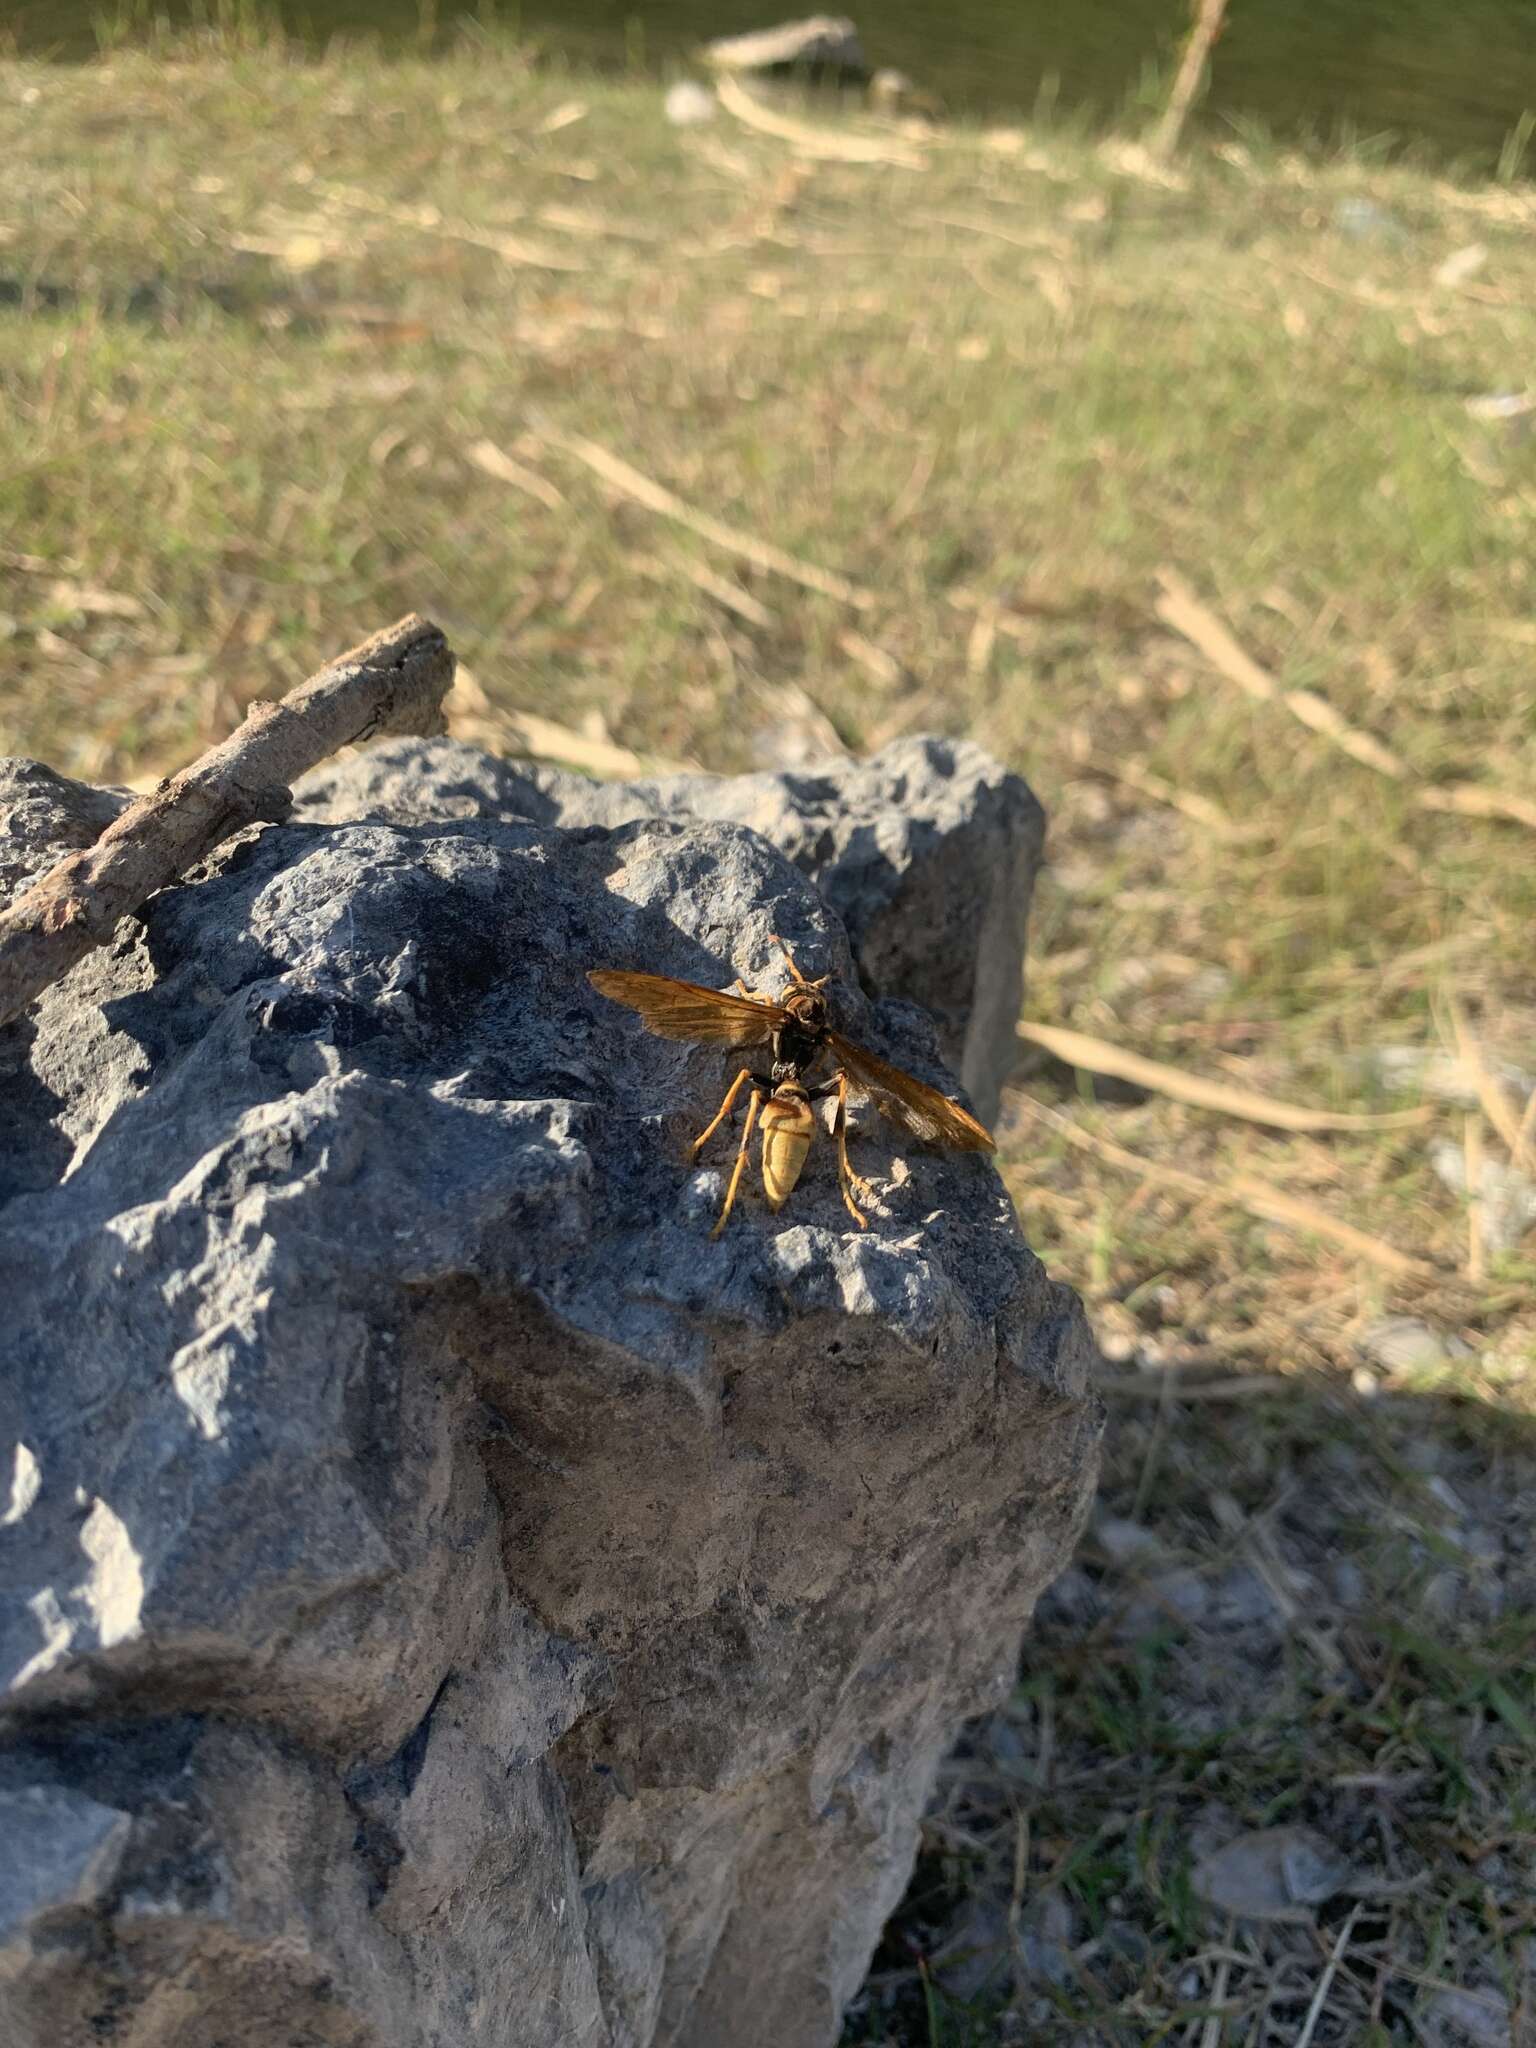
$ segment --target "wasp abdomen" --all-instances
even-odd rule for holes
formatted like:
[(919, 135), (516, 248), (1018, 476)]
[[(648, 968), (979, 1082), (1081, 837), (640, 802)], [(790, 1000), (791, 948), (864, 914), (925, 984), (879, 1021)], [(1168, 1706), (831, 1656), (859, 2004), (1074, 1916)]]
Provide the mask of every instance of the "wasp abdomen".
[(815, 1120), (805, 1088), (795, 1081), (782, 1083), (763, 1106), (760, 1122), (762, 1138), (762, 1173), (765, 1195), (770, 1209), (778, 1212), (798, 1183), (815, 1129)]

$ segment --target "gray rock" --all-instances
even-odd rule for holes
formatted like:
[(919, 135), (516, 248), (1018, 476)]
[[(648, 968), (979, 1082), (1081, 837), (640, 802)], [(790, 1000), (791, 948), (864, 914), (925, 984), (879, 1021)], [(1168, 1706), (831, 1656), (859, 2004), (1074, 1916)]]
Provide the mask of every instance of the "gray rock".
[(1076, 1973), (1072, 1950), (1078, 1938), (1075, 1915), (1067, 1898), (1058, 1891), (1045, 1891), (1032, 1898), (1022, 1913), (1019, 1942), (1021, 1976), (1061, 1988), (1069, 1987)]
[(1399, 217), (1369, 198), (1350, 195), (1337, 202), (1332, 215), (1332, 225), (1335, 231), (1353, 240), (1395, 242), (1405, 239), (1407, 231)]
[(1165, 1633), (1171, 1628), (1191, 1628), (1204, 1618), (1211, 1606), (1211, 1595), (1200, 1575), (1192, 1569), (1181, 1568), (1160, 1572), (1146, 1581), (1138, 1598), (1129, 1604), (1117, 1632), (1122, 1640), (1133, 1640), (1151, 1633)]
[(1014, 1964), (1013, 1945), (1005, 1903), (976, 1892), (965, 1899), (939, 1941), (930, 1950), (930, 1965), (934, 1976), (947, 1997), (967, 2006), (982, 1996), (1011, 1989)]
[[(479, 815), (563, 825), (616, 827), (646, 817), (743, 823), (767, 839), (816, 884), (847, 930), (863, 986), (870, 995), (916, 1001), (937, 1020), (943, 1052), (986, 1123), (996, 1119), (1002, 1085), (1016, 1063), (1027, 914), (1043, 847), (1044, 815), (1027, 785), (970, 742), (923, 736), (897, 741), (866, 761), (831, 761), (817, 770), (727, 777), (685, 776), (630, 783), (597, 783), (557, 769), (507, 762), (452, 740), (397, 739), (311, 773), (296, 787), (297, 816), (336, 822), (362, 818), (412, 824)], [(783, 978), (777, 963), (763, 963), (772, 988)]]
[[(1510, 1163), (1488, 1155), (1482, 1161), (1477, 1192), (1481, 1201), (1481, 1232), (1484, 1244), (1495, 1253), (1511, 1252), (1536, 1224), (1536, 1180)], [(1462, 1145), (1443, 1139), (1430, 1147), (1430, 1162), (1437, 1175), (1447, 1187), (1464, 1198), (1468, 1193), (1467, 1157)]]
[(39, 761), (22, 758), (0, 758), (0, 906), (27, 884), (40, 872), (67, 853), (92, 844), (132, 799), (128, 791), (96, 787), (60, 776)]
[(1193, 1891), (1207, 1904), (1238, 1917), (1272, 1921), (1295, 1921), (1309, 1918), (1313, 1907), (1325, 1902), (1349, 1882), (1350, 1866), (1317, 1831), (1303, 1826), (1282, 1826), (1247, 1832), (1196, 1862), (1191, 1879)]
[(1440, 1989), (1422, 2001), (1420, 2035), (1439, 2048), (1508, 2048), (1520, 2039), (1518, 2024), (1507, 1996), (1491, 1985), (1485, 1984), (1476, 1989)]
[[(1367, 1080), (1390, 1091), (1430, 1096), (1471, 1108), (1479, 1102), (1477, 1074), (1467, 1062), (1446, 1051), (1407, 1045), (1387, 1045), (1347, 1062), (1351, 1069)], [(1517, 1101), (1524, 1102), (1536, 1084), (1536, 1074), (1484, 1050), (1482, 1064)]]
[(1472, 1347), (1454, 1333), (1436, 1331), (1422, 1319), (1401, 1315), (1375, 1318), (1359, 1336), (1359, 1348), (1366, 1357), (1390, 1372), (1409, 1372), (1431, 1368), (1459, 1359), (1473, 1356)]
[(1113, 1564), (1123, 1569), (1147, 1568), (1163, 1556), (1162, 1541), (1155, 1531), (1143, 1524), (1101, 1512), (1094, 1517), (1093, 1536)]
[(1257, 1629), (1279, 1630), (1284, 1619), (1263, 1579), (1250, 1566), (1237, 1564), (1229, 1567), (1207, 1588), (1209, 1596), (1207, 1610), (1210, 1627), (1222, 1631)]
[[(650, 1038), (585, 984), (587, 966), (629, 962), (718, 984), (773, 976), (777, 930), (813, 970), (852, 973), (847, 934), (796, 866), (739, 824), (655, 819), (572, 830), (527, 815), (529, 778), (461, 750), (427, 759), (419, 817), (346, 824), (309, 817), (241, 836), (0, 1035), (0, 1111), (20, 1162), (0, 1182), (0, 1828), (5, 1831), (0, 2036), (9, 2048), (75, 2048), (114, 2036), (144, 2048), (264, 2048), (292, 2040), (366, 2048), (811, 2048), (829, 2042), (911, 1866), (926, 1793), (958, 1722), (1004, 1697), (1033, 1600), (1063, 1566), (1089, 1501), (1099, 1420), (1081, 1307), (1032, 1258), (986, 1161), (905, 1150), (863, 1115), (852, 1144), (881, 1198), (863, 1234), (842, 1211), (826, 1145), (779, 1217), (749, 1196), (719, 1243), (707, 1238), (721, 1174), (685, 1171), (679, 1153), (719, 1100), (722, 1056)], [(926, 1021), (845, 985), (845, 1021), (895, 1058), (942, 1077)], [(328, 785), (342, 808), (381, 769), (365, 755)]]

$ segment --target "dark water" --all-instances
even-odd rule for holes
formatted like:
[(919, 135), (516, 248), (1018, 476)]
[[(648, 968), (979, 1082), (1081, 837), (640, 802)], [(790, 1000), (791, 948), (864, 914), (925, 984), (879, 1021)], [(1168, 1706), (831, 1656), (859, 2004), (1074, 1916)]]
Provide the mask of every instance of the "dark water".
[[(1252, 117), (1277, 130), (1329, 140), (1344, 134), (1426, 143), (1439, 155), (1494, 166), (1528, 110), (1536, 117), (1536, 0), (1230, 0), (1228, 27), (1217, 52), (1206, 119)], [(837, 0), (856, 14), (871, 62), (898, 66), (954, 109), (999, 113), (1030, 109), (1042, 93), (1063, 108), (1114, 119), (1170, 58), (1187, 17), (1185, 0), (890, 0)], [(584, 61), (665, 71), (708, 36), (758, 27), (817, 8), (791, 0), (498, 0), (276, 0), (275, 8), (295, 34), (314, 42), (359, 31), (402, 42), (452, 34), (458, 20), (490, 17)], [(121, 0), (0, 0), (0, 28), (25, 50), (77, 57), (95, 48), (93, 21)], [(194, 0), (151, 0), (157, 11), (183, 20), (198, 10)], [(1536, 144), (1521, 168), (1536, 174)]]

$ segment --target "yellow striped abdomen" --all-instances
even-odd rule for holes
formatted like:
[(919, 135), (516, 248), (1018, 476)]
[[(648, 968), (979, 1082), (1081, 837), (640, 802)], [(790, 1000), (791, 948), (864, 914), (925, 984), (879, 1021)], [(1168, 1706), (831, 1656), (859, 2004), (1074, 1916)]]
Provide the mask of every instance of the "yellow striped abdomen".
[(769, 1209), (779, 1211), (799, 1180), (815, 1128), (815, 1119), (805, 1089), (794, 1081), (782, 1084), (763, 1106), (760, 1122), (762, 1137), (762, 1177)]

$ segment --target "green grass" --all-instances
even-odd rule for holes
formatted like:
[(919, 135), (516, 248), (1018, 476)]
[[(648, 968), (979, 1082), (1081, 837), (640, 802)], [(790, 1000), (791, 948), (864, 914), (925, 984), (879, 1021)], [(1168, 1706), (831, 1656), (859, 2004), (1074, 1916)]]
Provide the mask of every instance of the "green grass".
[[(1192, 1071), (1334, 1110), (1393, 1106), (1376, 1053), (1452, 1044), (1451, 995), (1489, 1059), (1536, 1064), (1536, 843), (1520, 825), (1424, 811), (1416, 792), (1445, 781), (1536, 791), (1536, 435), (1467, 401), (1526, 388), (1536, 337), (1536, 197), (1344, 156), (1303, 159), (1248, 136), (1158, 184), (1079, 130), (939, 131), (920, 170), (805, 162), (731, 121), (673, 131), (654, 88), (558, 71), (495, 39), (392, 64), (361, 50), (303, 62), (241, 19), (222, 35), (113, 52), (91, 67), (0, 66), (0, 744), (98, 780), (156, 775), (224, 733), (243, 710), (407, 608), (440, 620), (492, 707), (534, 712), (644, 754), (739, 771), (828, 728), (855, 752), (924, 728), (974, 735), (1029, 776), (1051, 812), (1051, 864), (1036, 901), (1030, 1012)], [(1412, 2040), (1441, 1981), (1517, 1988), (1531, 1896), (1531, 1590), (1508, 1530), (1530, 1520), (1533, 1240), (1471, 1260), (1465, 1204), (1431, 1169), (1432, 1143), (1465, 1140), (1466, 1105), (1439, 1103), (1427, 1128), (1310, 1139), (1230, 1122), (1028, 1056), (1002, 1156), (1031, 1243), (1086, 1294), (1117, 1367), (1104, 1497), (1205, 1585), (1251, 1563), (1255, 1527), (1310, 1587), (1302, 1607), (1341, 1665), (1283, 1617), (1253, 1639), (1151, 1610), (1118, 1635), (1136, 1576), (1089, 1551), (1093, 1600), (1047, 1615), (1014, 1706), (977, 1734), (936, 1810), (920, 1877), (849, 2031), (865, 2040), (1293, 2041), (1337, 1921), (1254, 1936), (1227, 1957), (1190, 1885), (1192, 1832), (1212, 1805), (1238, 1830), (1299, 1818), (1387, 1856), (1340, 1777), (1411, 1775), (1394, 1851), (1417, 1886), (1366, 1905), (1314, 2042)], [(1176, 567), (1285, 689), (1310, 689), (1407, 764), (1394, 782), (1220, 677), (1153, 609), (1162, 567)], [(1004, 1918), (1059, 1899), (1075, 1958), (1061, 1981), (957, 1993), (939, 1960), (958, 1913), (1000, 1897)], [(742, 562), (620, 495), (567, 451), (567, 435), (592, 439), (705, 512), (870, 590), (861, 612)], [(1251, 1175), (1422, 1260), (1406, 1277), (1231, 1199)], [(1471, 1356), (1360, 1374), (1360, 1333), (1383, 1310), (1410, 1311), (1470, 1342)], [(1279, 1378), (1231, 1403), (1141, 1398), (1170, 1364)], [(1496, 1559), (1447, 1527), (1436, 1479), (1465, 1492)], [(763, 611), (745, 620), (693, 580), (700, 567), (734, 578)], [(486, 439), (535, 477), (532, 495), (476, 463)], [(1436, 284), (1437, 266), (1474, 242), (1487, 252), (1463, 285)], [(1463, 1851), (1503, 1829), (1497, 1883)], [(1081, 1148), (1070, 1131), (1137, 1156), (1137, 1172)], [(1387, 217), (1352, 235), (1355, 201)]]

